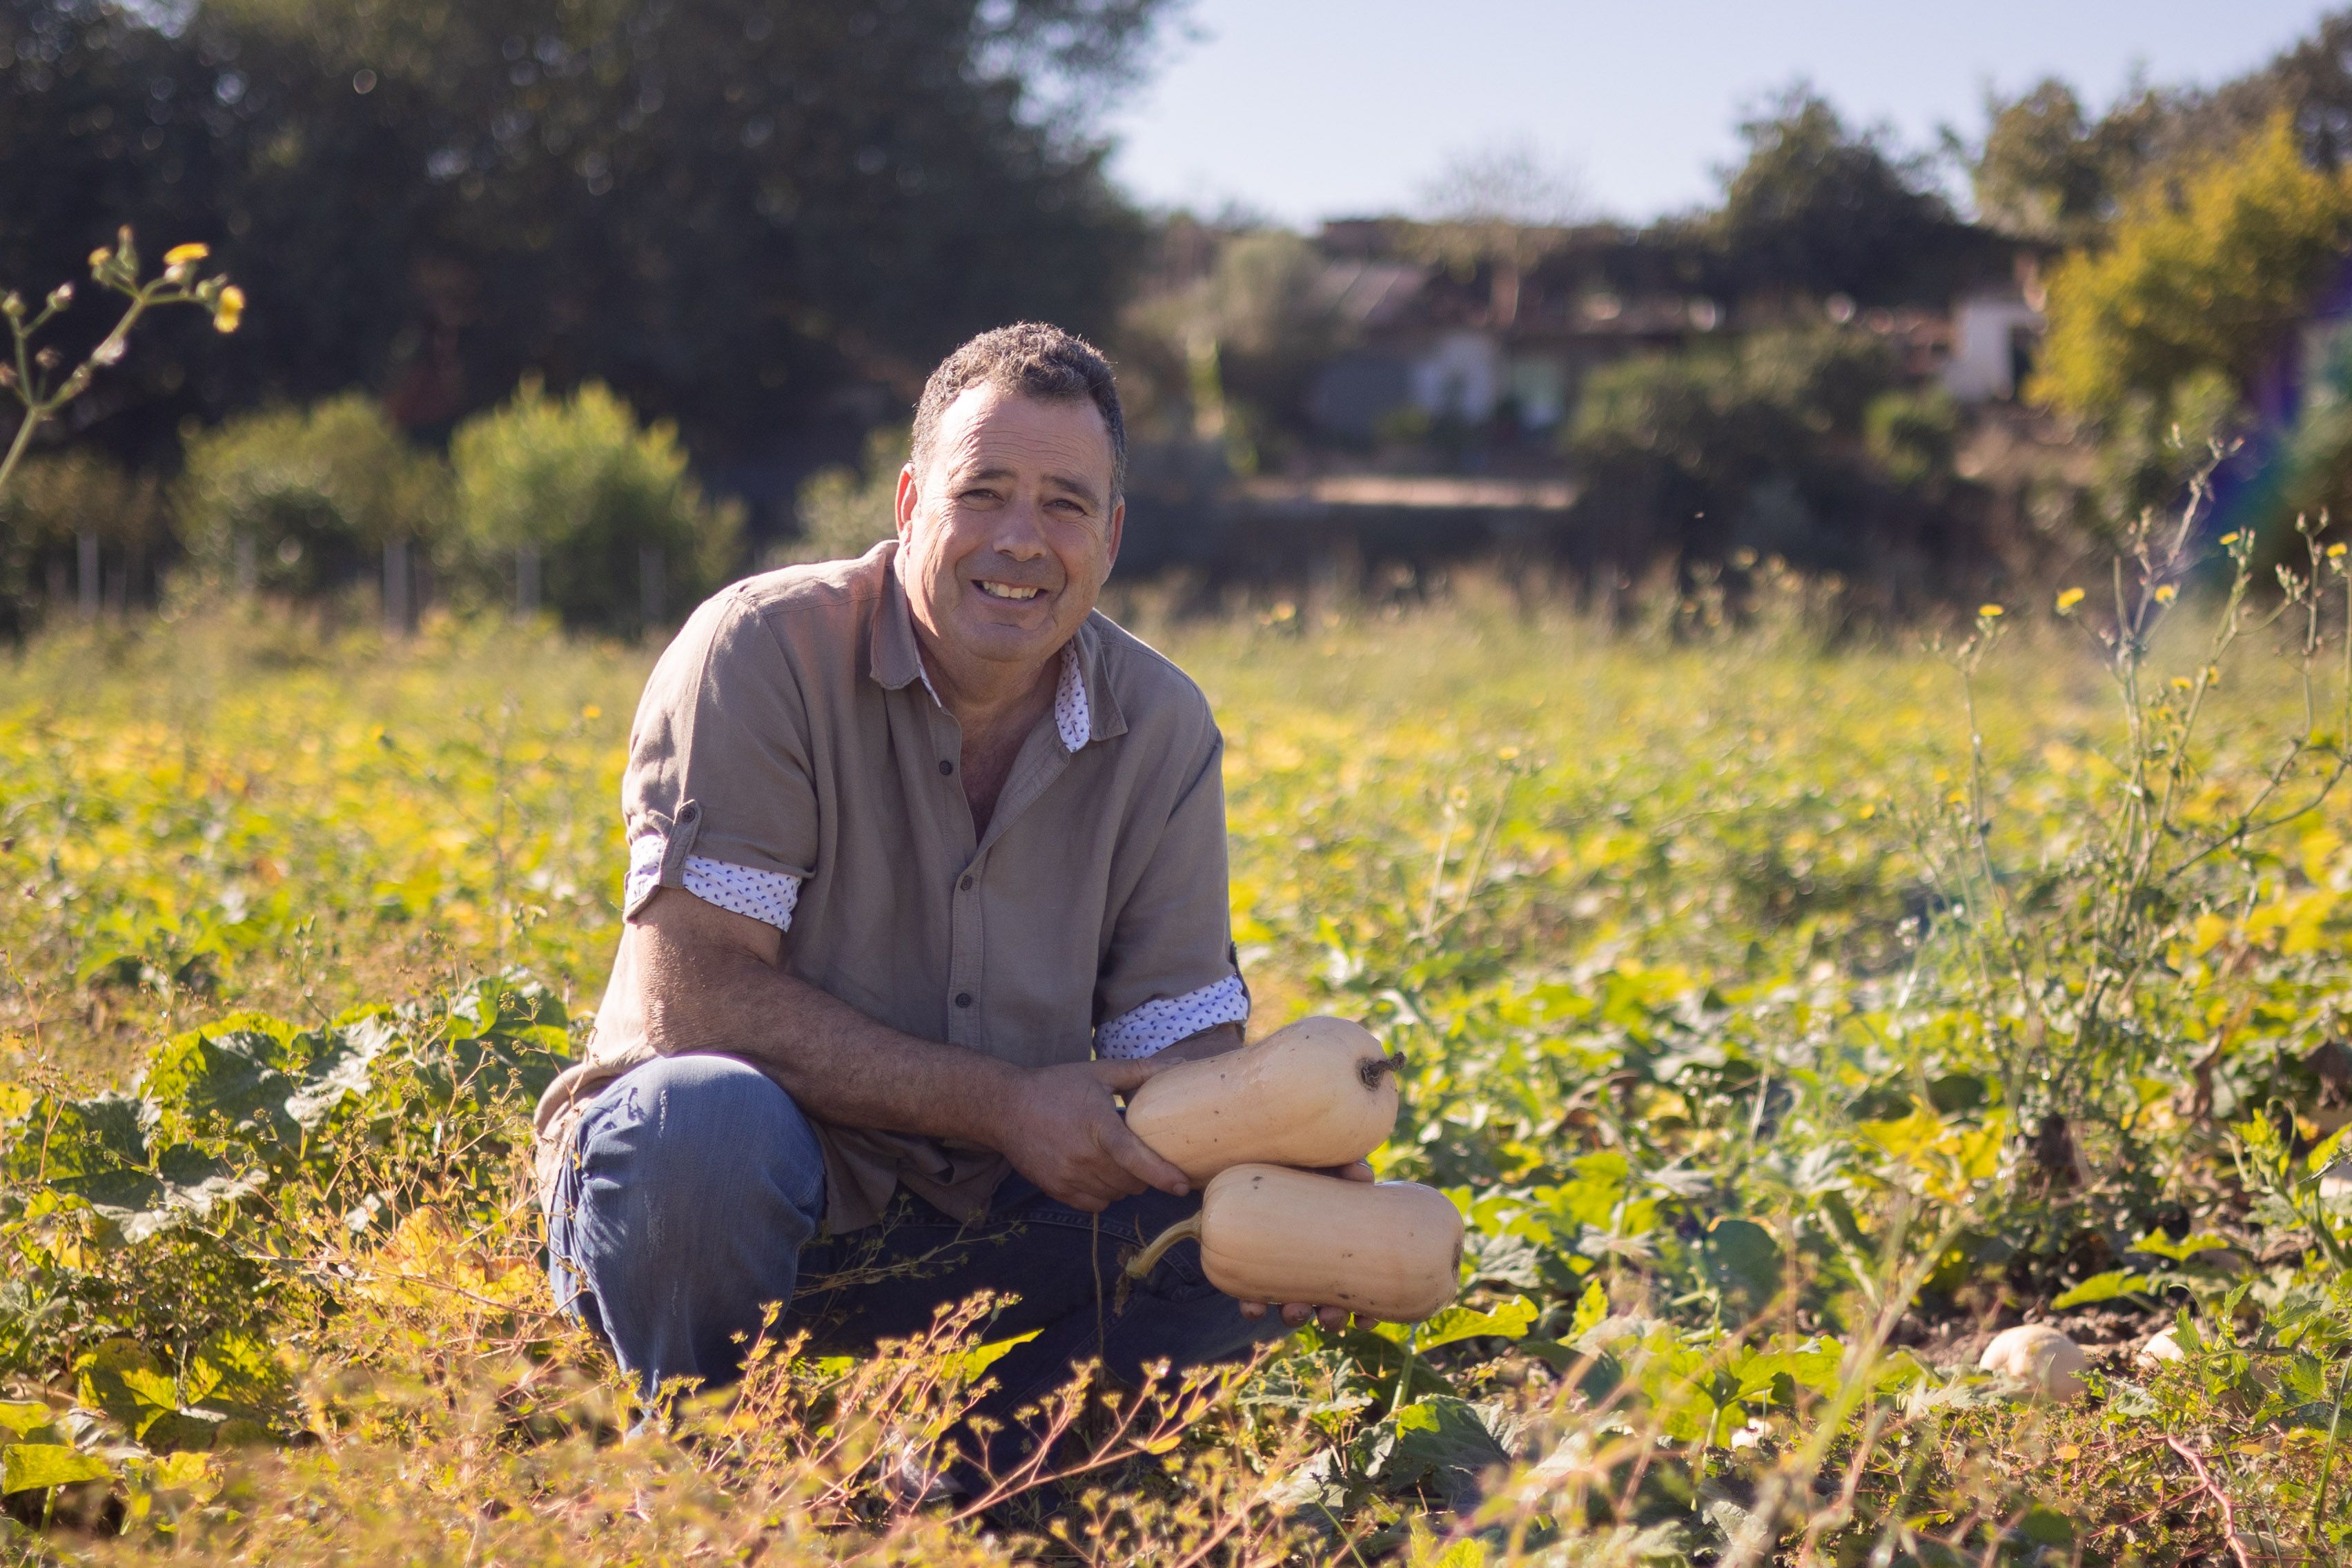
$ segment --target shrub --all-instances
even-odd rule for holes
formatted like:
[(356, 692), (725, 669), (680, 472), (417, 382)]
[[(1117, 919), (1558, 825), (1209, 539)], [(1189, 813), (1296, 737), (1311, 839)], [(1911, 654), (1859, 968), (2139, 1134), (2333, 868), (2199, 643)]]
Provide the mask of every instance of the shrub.
[(152, 477), (134, 476), (99, 453), (77, 450), (26, 461), (16, 469), (0, 503), (0, 632), (20, 631), (39, 618), (38, 583), (44, 563), (60, 564), (80, 533), (93, 533), (116, 560), (142, 556), (163, 539), (163, 515), (157, 483)]
[(777, 553), (776, 564), (854, 558), (895, 532), (896, 482), (908, 458), (910, 433), (907, 426), (882, 426), (868, 434), (861, 468), (835, 466), (818, 471), (800, 486), (795, 509), (802, 533)]
[(741, 521), (739, 504), (707, 502), (691, 477), (672, 423), (641, 426), (630, 405), (599, 383), (586, 383), (565, 397), (550, 398), (534, 376), (526, 379), (508, 404), (461, 425), (452, 442), (460, 527), (471, 566), (483, 580), (496, 582), (509, 569), (529, 609), (530, 576), (538, 572), (544, 601), (568, 626), (625, 629), (661, 622), (671, 608), (689, 605), (723, 584), (736, 563)]
[(185, 472), (175, 491), (175, 510), (193, 562), (210, 578), (299, 596), (313, 595), (345, 584), (374, 567), (383, 544), (404, 538), (432, 545), (446, 531), (448, 477), (440, 459), (408, 442), (368, 395), (351, 391), (301, 409), (281, 407), (242, 416), (187, 439)]

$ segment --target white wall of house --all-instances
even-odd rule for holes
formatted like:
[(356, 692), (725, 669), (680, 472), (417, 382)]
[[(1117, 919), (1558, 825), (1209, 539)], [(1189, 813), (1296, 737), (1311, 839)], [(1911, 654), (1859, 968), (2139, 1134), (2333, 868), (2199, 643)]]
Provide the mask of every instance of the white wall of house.
[(1952, 319), (1951, 355), (1942, 369), (1942, 383), (1954, 398), (1965, 403), (2011, 399), (2017, 394), (2015, 345), (2019, 332), (2039, 334), (2044, 318), (2013, 295), (1965, 296), (1955, 303)]
[(1464, 331), (1447, 333), (1434, 341), (1412, 366), (1411, 385), (1412, 403), (1434, 418), (1452, 416), (1473, 424), (1487, 419), (1508, 388), (1508, 366), (1501, 348), (1486, 332)]

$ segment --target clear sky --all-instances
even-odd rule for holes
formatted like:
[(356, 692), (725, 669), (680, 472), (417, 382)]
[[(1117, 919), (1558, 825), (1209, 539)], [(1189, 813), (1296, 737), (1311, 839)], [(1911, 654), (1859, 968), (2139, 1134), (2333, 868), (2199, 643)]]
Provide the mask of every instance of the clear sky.
[(2050, 73), (2070, 80), (2095, 110), (2113, 99), (2139, 68), (2151, 81), (2213, 83), (2258, 65), (2307, 32), (2327, 7), (2312, 0), (1192, 0), (1160, 48), (1156, 69), (1114, 111), (1115, 177), (1143, 203), (1213, 209), (1230, 199), (1288, 223), (1407, 207), (1451, 154), (1518, 142), (1578, 174), (1589, 203), (1606, 215), (1638, 221), (1711, 199), (1715, 168), (1735, 156), (1740, 108), (1803, 76), (1857, 123), (1887, 122), (1908, 147), (1929, 147), (1940, 124), (1979, 134), (1986, 88), (2014, 91)]

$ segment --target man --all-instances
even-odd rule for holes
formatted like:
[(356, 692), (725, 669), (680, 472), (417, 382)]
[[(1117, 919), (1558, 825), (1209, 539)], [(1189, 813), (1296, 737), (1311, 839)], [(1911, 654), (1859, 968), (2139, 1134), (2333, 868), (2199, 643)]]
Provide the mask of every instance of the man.
[(557, 1297), (603, 1334), (648, 1392), (672, 1377), (729, 1382), (769, 1309), (832, 1348), (910, 1332), (976, 1289), (1018, 1294), (991, 1332), (1039, 1332), (995, 1364), (999, 1421), (1099, 1352), (1112, 1375), (1132, 1381), (1155, 1359), (1196, 1365), (1242, 1354), (1275, 1321), (1209, 1288), (1192, 1247), (1176, 1248), (1119, 1311), (1097, 1294), (1119, 1258), (1196, 1206), (1181, 1173), (1129, 1132), (1115, 1101), (1168, 1063), (1234, 1047), (1249, 1006), (1229, 932), (1220, 737), (1203, 696), (1177, 668), (1093, 610), (1122, 537), (1125, 432), (1110, 368), (1088, 344), (1035, 323), (984, 333), (949, 356), (926, 385), (897, 494), (898, 537), (856, 561), (790, 568), (736, 584), (697, 610), (649, 679), (634, 726), (623, 791), (629, 849), (623, 936), (588, 1054), (541, 1103), (541, 1182)]

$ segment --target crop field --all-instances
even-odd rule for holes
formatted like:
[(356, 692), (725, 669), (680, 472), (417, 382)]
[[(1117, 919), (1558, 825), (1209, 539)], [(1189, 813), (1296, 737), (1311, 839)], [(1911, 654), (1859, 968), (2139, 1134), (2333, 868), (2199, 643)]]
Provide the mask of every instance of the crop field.
[[(26, 1561), (1374, 1563), (2330, 1563), (2352, 1558), (2352, 1184), (2327, 1176), (2352, 1106), (2352, 785), (2335, 790), (2346, 738), (2341, 582), (2315, 607), (2126, 595), (2148, 654), (2116, 668), (2096, 638), (2118, 611), (2021, 605), (1944, 631), (1826, 646), (1794, 611), (1735, 631), (1608, 631), (1566, 613), (1481, 605), (1141, 626), (1208, 690), (1226, 734), (1234, 917), (1263, 1032), (1308, 1011), (1360, 1016), (1406, 1058), (1403, 1112), (1377, 1168), (1444, 1188), (1470, 1222), (1462, 1303), (1423, 1325), (1298, 1331), (1253, 1367), (1137, 1390), (1074, 1384), (1053, 1462), (962, 1502), (903, 1507), (877, 1480), (888, 1456), (940, 1440), (991, 1362), (985, 1302), (943, 1318), (931, 1336), (855, 1363), (763, 1347), (743, 1388), (643, 1437), (607, 1357), (551, 1310), (526, 1174), (529, 1101), (580, 1040), (618, 928), (621, 751), (651, 649), (446, 621), (399, 645), (216, 610), (47, 637), (0, 666), (0, 1551)], [(1996, 1330), (2052, 1321), (2089, 1352), (2080, 1398), (2053, 1400), (1977, 1369)]]

